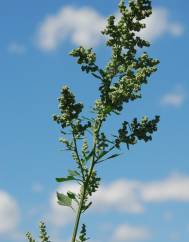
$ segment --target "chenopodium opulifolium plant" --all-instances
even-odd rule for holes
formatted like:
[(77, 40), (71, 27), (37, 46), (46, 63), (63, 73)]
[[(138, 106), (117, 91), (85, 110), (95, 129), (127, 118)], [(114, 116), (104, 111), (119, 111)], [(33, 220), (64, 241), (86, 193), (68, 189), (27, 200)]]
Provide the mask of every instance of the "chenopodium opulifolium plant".
[[(54, 115), (53, 119), (62, 127), (62, 137), (60, 140), (71, 154), (73, 159), (76, 163), (76, 170), (68, 170), (68, 175), (61, 178), (56, 178), (57, 182), (66, 182), (70, 181), (78, 183), (81, 190), (77, 193), (68, 190), (67, 194), (57, 193), (58, 204), (70, 207), (75, 211), (76, 217), (71, 242), (82, 242), (88, 240), (86, 236), (86, 226), (82, 225), (80, 234), (77, 238), (80, 219), (81, 215), (90, 207), (92, 203), (91, 198), (92, 194), (97, 191), (100, 183), (100, 177), (98, 177), (96, 169), (97, 165), (105, 160), (112, 159), (120, 155), (120, 150), (124, 144), (128, 149), (140, 140), (147, 142), (152, 139), (152, 133), (157, 130), (157, 125), (159, 121), (159, 116), (155, 116), (152, 120), (145, 116), (140, 120), (136, 118), (124, 121), (119, 129), (111, 136), (104, 131), (104, 124), (111, 115), (120, 115), (125, 105), (126, 104), (142, 97), (141, 92), (142, 85), (147, 83), (152, 73), (156, 72), (159, 61), (150, 57), (143, 49), (149, 47), (150, 43), (139, 36), (139, 32), (146, 27), (143, 20), (152, 14), (151, 0), (130, 0), (127, 7), (125, 1), (121, 0), (119, 4), (120, 17), (117, 20), (114, 15), (108, 18), (106, 27), (101, 33), (106, 36), (106, 44), (111, 50), (112, 55), (105, 67), (101, 68), (96, 64), (96, 55), (92, 48), (88, 49), (81, 47), (75, 49), (70, 52), (71, 56), (75, 57), (83, 72), (90, 74), (99, 81), (99, 97), (95, 102), (92, 108), (92, 117), (84, 117), (82, 113), (84, 106), (82, 103), (78, 102), (68, 86), (64, 86), (61, 91), (61, 94), (58, 100), (59, 104), (60, 114)], [(29, 234), (28, 241), (34, 242)], [(49, 241), (45, 234), (46, 240), (41, 237), (42, 241)]]

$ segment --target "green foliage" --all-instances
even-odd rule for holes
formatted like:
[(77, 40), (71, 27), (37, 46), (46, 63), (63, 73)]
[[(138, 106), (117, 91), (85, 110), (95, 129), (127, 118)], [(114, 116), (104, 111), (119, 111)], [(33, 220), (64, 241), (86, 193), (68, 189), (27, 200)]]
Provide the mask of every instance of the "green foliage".
[(70, 52), (70, 55), (78, 58), (77, 63), (82, 65), (81, 66), (82, 71), (88, 72), (86, 73), (92, 72), (92, 73), (97, 71), (98, 69), (98, 68), (95, 63), (96, 61), (96, 54), (92, 51), (92, 47), (91, 49), (86, 49), (82, 47), (75, 49)]
[(58, 204), (61, 205), (71, 207), (72, 203), (72, 199), (67, 195), (65, 195), (61, 193), (56, 192), (58, 193), (57, 194)]
[(46, 227), (44, 223), (45, 222), (40, 222), (39, 228), (40, 230), (40, 238), (41, 242), (50, 242), (49, 237), (47, 234)]
[(79, 103), (76, 103), (75, 98), (75, 97), (72, 92), (71, 92), (67, 86), (66, 86), (62, 89), (60, 98), (58, 99), (59, 103), (59, 107), (61, 114), (62, 115), (56, 115), (53, 117), (56, 122), (61, 125), (62, 128), (64, 128), (70, 125), (75, 119), (76, 121), (83, 108), (83, 104)]
[[(143, 85), (148, 83), (152, 73), (156, 72), (159, 61), (150, 57), (146, 52), (146, 48), (150, 46), (149, 42), (140, 37), (138, 33), (145, 27), (143, 20), (152, 14), (151, 0), (129, 0), (128, 6), (125, 5), (125, 1), (121, 0), (119, 4), (120, 17), (117, 20), (115, 16), (109, 16), (105, 29), (101, 32), (106, 38), (106, 44), (111, 50), (111, 57), (108, 62), (104, 67), (98, 67), (96, 55), (92, 48), (88, 49), (81, 47), (75, 49), (70, 52), (70, 55), (77, 59), (77, 63), (81, 66), (81, 70), (89, 74), (98, 79), (99, 87), (99, 98), (95, 101), (91, 111), (92, 113), (91, 117), (84, 117), (82, 113), (84, 106), (81, 102), (77, 102), (75, 96), (67, 86), (62, 87), (60, 96), (58, 100), (60, 113), (53, 116), (54, 121), (61, 126), (61, 130), (62, 136), (60, 141), (70, 153), (76, 165), (75, 170), (69, 170), (67, 176), (60, 178), (56, 178), (56, 182), (77, 182), (81, 190), (77, 193), (68, 190), (67, 194), (57, 193), (58, 204), (72, 208), (76, 213), (76, 218), (73, 232), (71, 242), (82, 242), (87, 240), (86, 233), (86, 228), (83, 224), (78, 240), (77, 235), (81, 215), (92, 205), (91, 196), (98, 190), (101, 178), (97, 174), (97, 165), (106, 160), (114, 159), (120, 155), (116, 150), (120, 150), (123, 143), (128, 149), (140, 140), (147, 142), (152, 140), (152, 135), (157, 129), (157, 125), (160, 118), (157, 116), (151, 120), (145, 116), (140, 120), (136, 117), (131, 121), (125, 120), (115, 134), (110, 134), (105, 130), (103, 126), (110, 116), (115, 114), (118, 115), (122, 112), (125, 104), (138, 99), (142, 97), (142, 89)], [(48, 237), (46, 233), (45, 227), (41, 225), (41, 237), (42, 241), (48, 241)], [(27, 239), (31, 242), (35, 242), (29, 233)], [(72, 204), (76, 203), (76, 209)]]
[(122, 126), (123, 127), (118, 130), (118, 136), (117, 136), (115, 141), (117, 149), (118, 148), (120, 148), (120, 144), (123, 143), (125, 143), (129, 150), (129, 145), (133, 145), (137, 143), (139, 139), (140, 140), (145, 140), (143, 141), (147, 142), (153, 139), (152, 138), (151, 134), (155, 131), (157, 131), (157, 124), (159, 121), (160, 117), (158, 116), (154, 117), (156, 118), (149, 121), (147, 117), (145, 116), (139, 123), (137, 119), (138, 118), (134, 118), (130, 125), (127, 121), (124, 121), (122, 125)]
[(28, 241), (29, 242), (36, 242), (33, 238), (31, 234), (32, 233), (27, 232), (29, 233), (26, 233), (26, 237)]
[(76, 241), (78, 242), (84, 242), (88, 240), (89, 238), (86, 237), (86, 226), (87, 225), (83, 224), (82, 225), (81, 231), (79, 236), (79, 240)]
[[(40, 234), (39, 236), (40, 242), (52, 242), (49, 240), (49, 236), (47, 234), (46, 227), (44, 223), (45, 222), (40, 222), (39, 227)], [(27, 232), (29, 233), (26, 233), (26, 237), (28, 241), (29, 242), (36, 242), (36, 240), (34, 240), (31, 234), (32, 233)]]

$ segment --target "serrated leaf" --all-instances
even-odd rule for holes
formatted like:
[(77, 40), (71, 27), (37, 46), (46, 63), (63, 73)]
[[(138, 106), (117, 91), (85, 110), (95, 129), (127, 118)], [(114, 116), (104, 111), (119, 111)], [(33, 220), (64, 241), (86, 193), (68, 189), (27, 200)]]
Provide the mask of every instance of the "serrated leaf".
[(60, 178), (56, 178), (56, 181), (59, 182), (63, 182), (75, 180), (75, 177), (73, 176), (68, 176), (66, 177)]
[(66, 195), (65, 195), (61, 193), (58, 193), (57, 191), (57, 195), (58, 203), (59, 205), (71, 207), (72, 203), (72, 199)]

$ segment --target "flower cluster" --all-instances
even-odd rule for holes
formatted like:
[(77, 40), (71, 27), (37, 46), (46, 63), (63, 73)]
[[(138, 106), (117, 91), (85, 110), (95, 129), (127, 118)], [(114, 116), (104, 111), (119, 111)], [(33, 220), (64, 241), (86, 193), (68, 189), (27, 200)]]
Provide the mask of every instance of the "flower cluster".
[(138, 121), (137, 118), (134, 118), (130, 125), (127, 121), (124, 121), (122, 125), (122, 126), (123, 127), (118, 130), (118, 136), (116, 137), (115, 144), (117, 148), (120, 148), (120, 144), (123, 143), (125, 143), (129, 150), (129, 145), (133, 145), (137, 143), (139, 139), (140, 140), (145, 140), (143, 141), (147, 142), (153, 139), (152, 138), (151, 134), (155, 131), (157, 131), (157, 125), (160, 119), (159, 115), (158, 117), (157, 115), (154, 119), (150, 120), (145, 116), (141, 121)]
[(78, 242), (84, 242), (88, 240), (89, 238), (86, 237), (86, 225), (84, 224), (82, 224), (81, 233), (80, 231), (79, 240)]
[(62, 128), (64, 128), (71, 125), (71, 124), (74, 120), (78, 119), (79, 114), (81, 113), (83, 108), (83, 104), (81, 103), (76, 103), (75, 98), (75, 97), (68, 87), (66, 86), (65, 85), (62, 89), (60, 98), (58, 99), (59, 103), (59, 107), (61, 114), (59, 115), (54, 115), (53, 118), (57, 123), (61, 125)]
[(150, 58), (146, 52), (143, 52), (140, 57), (137, 53), (138, 48), (148, 47), (150, 46), (149, 42), (137, 36), (137, 33), (146, 26), (140, 21), (151, 15), (151, 1), (141, 1), (129, 1), (129, 8), (126, 7), (124, 1), (120, 1), (119, 7), (121, 16), (118, 22), (115, 16), (110, 16), (106, 28), (102, 33), (108, 37), (107, 46), (110, 46), (112, 50), (112, 56), (104, 70), (100, 72), (101, 74), (102, 83), (99, 89), (101, 93), (100, 99), (96, 101), (95, 109), (99, 114), (100, 117), (105, 116), (114, 112), (120, 112), (123, 108), (123, 104), (141, 97), (141, 89), (142, 85), (147, 83), (149, 78), (157, 69), (158, 60)]
[[(40, 222), (39, 226), (40, 236), (39, 234), (40, 242), (52, 242), (49, 240), (49, 236), (47, 234), (46, 226), (44, 222)], [(27, 232), (29, 233), (26, 233), (26, 237), (28, 241), (29, 242), (36, 242), (36, 240), (34, 240), (31, 234), (32, 233)]]
[(97, 71), (98, 69), (98, 68), (95, 63), (96, 61), (96, 55), (92, 50), (92, 48), (88, 49), (83, 48), (82, 46), (71, 51), (70, 54), (72, 56), (78, 58), (77, 63), (82, 65), (81, 66), (82, 71), (88, 72), (86, 73), (92, 72), (92, 73)]

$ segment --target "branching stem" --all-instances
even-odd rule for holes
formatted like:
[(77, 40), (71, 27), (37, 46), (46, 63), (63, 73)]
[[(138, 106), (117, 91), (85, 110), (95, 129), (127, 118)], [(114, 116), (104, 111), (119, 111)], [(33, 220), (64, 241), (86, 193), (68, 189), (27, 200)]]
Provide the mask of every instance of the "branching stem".
[(77, 143), (76, 138), (74, 132), (73, 125), (71, 125), (72, 129), (72, 132), (74, 144), (74, 151), (77, 157), (79, 164), (80, 169), (82, 174), (82, 178), (84, 179), (83, 167), (82, 164), (79, 154), (77, 146)]
[(96, 134), (94, 131), (93, 134), (94, 139), (93, 142), (93, 153), (91, 165), (90, 167), (86, 181), (84, 181), (84, 182), (81, 188), (82, 188), (80, 194), (81, 196), (79, 206), (77, 212), (74, 228), (72, 236), (72, 238), (71, 242), (75, 242), (76, 241), (77, 231), (78, 233), (78, 228), (82, 211), (82, 210), (84, 203), (85, 198), (87, 189), (88, 187), (89, 181), (93, 172), (94, 167), (96, 163), (95, 156), (96, 153), (97, 137), (99, 133), (102, 123), (102, 121), (100, 121)]

